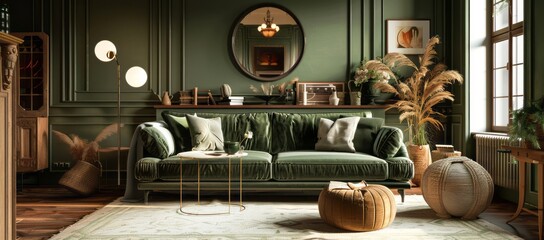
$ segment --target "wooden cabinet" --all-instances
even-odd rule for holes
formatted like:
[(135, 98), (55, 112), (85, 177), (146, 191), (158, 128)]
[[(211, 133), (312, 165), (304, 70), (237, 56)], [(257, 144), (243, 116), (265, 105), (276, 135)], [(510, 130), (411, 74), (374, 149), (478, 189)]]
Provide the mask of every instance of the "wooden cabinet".
[(13, 108), (12, 99), (13, 83), (17, 81), (17, 71), (16, 67), (17, 57), (17, 44), (22, 43), (22, 40), (6, 33), (0, 32), (0, 49), (1, 51), (0, 64), (2, 70), (0, 76), (2, 83), (0, 89), (0, 183), (0, 239), (16, 239), (15, 222), (15, 175), (12, 150), (13, 120)]
[(19, 45), (19, 57), (18, 61), (19, 79), (14, 85), (14, 110), (16, 115), (14, 143), (15, 143), (15, 158), (17, 165), (17, 172), (32, 172), (44, 169), (48, 167), (48, 114), (49, 96), (48, 98), (49, 84), (49, 48), (48, 35), (41, 32), (32, 32), (30, 33), (13, 33), (13, 35), (23, 39), (23, 43)]
[(17, 172), (32, 172), (47, 168), (48, 160), (47, 162), (48, 146), (47, 144), (48, 140), (48, 117), (32, 117), (28, 118), (20, 117), (17, 120), (15, 133), (18, 137), (17, 148), (18, 161), (17, 162)]

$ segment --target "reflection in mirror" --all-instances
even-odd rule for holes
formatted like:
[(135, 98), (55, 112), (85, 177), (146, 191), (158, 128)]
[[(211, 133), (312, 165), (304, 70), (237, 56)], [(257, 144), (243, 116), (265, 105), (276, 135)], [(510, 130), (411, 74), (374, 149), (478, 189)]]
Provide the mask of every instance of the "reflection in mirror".
[(255, 79), (262, 81), (272, 81), (280, 79), (285, 76), (294, 69), (300, 60), (304, 47), (304, 38), (302, 29), (300, 24), (291, 12), (281, 6), (273, 5), (261, 6), (251, 8), (243, 14), (236, 20), (234, 29), (231, 38), (231, 53), (236, 66), (245, 74)]

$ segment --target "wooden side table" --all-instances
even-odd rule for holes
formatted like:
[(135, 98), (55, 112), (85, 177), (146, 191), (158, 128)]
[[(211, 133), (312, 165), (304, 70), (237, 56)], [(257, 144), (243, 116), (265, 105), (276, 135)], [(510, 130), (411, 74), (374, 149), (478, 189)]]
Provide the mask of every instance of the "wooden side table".
[[(240, 162), (239, 163), (240, 170), (239, 183), (239, 203), (240, 211), (246, 210), (242, 200), (242, 158), (249, 154), (245, 152), (239, 152), (235, 154), (229, 155), (225, 152), (209, 151), (188, 151), (186, 152), (182, 152), (176, 155), (180, 158), (180, 203), (178, 213), (193, 215), (205, 215), (226, 214), (230, 214), (231, 198), (231, 158), (238, 158)], [(183, 208), (182, 188), (183, 182), (183, 173), (182, 166), (184, 160), (193, 159), (197, 160), (198, 167), (197, 184), (197, 202), (200, 206), (200, 161), (203, 161), (211, 159), (220, 159), (222, 158), (228, 158), (228, 212), (224, 212), (201, 214), (192, 212), (184, 211)]]
[[(506, 222), (508, 223), (516, 219), (522, 211), (538, 216), (539, 239), (543, 240), (544, 202), (544, 179), (543, 181), (544, 173), (544, 151), (532, 149), (508, 146), (503, 146), (503, 148), (510, 150), (510, 154), (521, 163), (519, 166), (519, 190), (518, 206), (516, 211), (511, 219)], [(537, 211), (531, 210), (524, 207), (525, 201), (525, 190), (526, 164), (537, 164), (538, 197), (537, 204)]]

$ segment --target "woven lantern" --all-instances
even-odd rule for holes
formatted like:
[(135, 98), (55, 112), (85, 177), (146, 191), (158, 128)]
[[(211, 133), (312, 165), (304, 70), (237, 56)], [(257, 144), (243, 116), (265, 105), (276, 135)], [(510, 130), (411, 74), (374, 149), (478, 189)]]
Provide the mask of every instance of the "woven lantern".
[(394, 196), (390, 189), (381, 185), (367, 185), (363, 182), (363, 187), (358, 187), (349, 183), (349, 188), (343, 189), (325, 189), (321, 191), (318, 202), (320, 217), (328, 224), (342, 229), (354, 231), (371, 231), (384, 228), (390, 225), (394, 220), (396, 213), (396, 204)]
[(421, 187), (424, 198), (428, 205), (436, 212), (439, 217), (448, 218), (452, 216), (469, 220), (474, 219), (490, 205), (493, 197), (494, 187), (492, 179), (490, 175), (484, 168), (474, 161), (465, 157), (452, 157), (437, 161), (430, 165), (424, 173)]

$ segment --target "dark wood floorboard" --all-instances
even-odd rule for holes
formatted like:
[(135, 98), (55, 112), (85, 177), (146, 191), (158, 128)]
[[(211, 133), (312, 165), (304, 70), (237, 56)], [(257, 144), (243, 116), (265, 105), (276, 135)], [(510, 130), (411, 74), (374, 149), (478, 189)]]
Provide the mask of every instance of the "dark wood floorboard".
[(78, 221), (85, 216), (97, 210), (111, 202), (122, 195), (122, 189), (103, 189), (89, 197), (81, 197), (59, 186), (45, 187), (25, 187), (17, 193), (17, 212), (16, 223), (17, 239), (24, 240), (35, 240), (48, 239), (55, 234)]
[[(122, 189), (103, 189), (99, 192), (89, 197), (80, 197), (60, 187), (28, 187), (17, 193), (17, 231), (18, 239), (25, 240), (35, 240), (48, 239), (52, 236), (68, 226), (72, 225), (83, 217), (101, 208), (122, 195)], [(505, 223), (512, 216), (517, 206), (513, 203), (498, 199), (495, 199), (490, 207), (483, 213), (479, 217), (488, 221), (504, 229), (525, 239), (538, 239), (538, 234), (537, 217), (524, 213), (509, 225)], [(168, 198), (177, 199), (176, 195), (155, 193), (151, 196), (157, 200)], [(406, 195), (421, 195), (421, 188), (414, 188), (406, 191)], [(245, 199), (251, 199), (250, 195)]]

